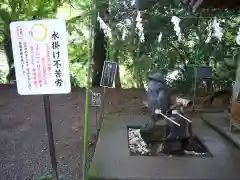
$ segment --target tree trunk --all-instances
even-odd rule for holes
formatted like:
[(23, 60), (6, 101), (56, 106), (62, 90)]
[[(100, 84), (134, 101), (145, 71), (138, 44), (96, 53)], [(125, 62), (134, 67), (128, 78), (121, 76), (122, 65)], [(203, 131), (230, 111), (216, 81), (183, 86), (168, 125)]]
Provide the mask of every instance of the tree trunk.
[(117, 88), (121, 88), (120, 74), (120, 68), (119, 70), (120, 67), (118, 63), (117, 68), (115, 80), (115, 87)]
[(136, 84), (136, 88), (143, 89), (144, 89), (144, 86), (142, 76), (140, 72), (140, 67), (139, 69), (138, 65), (134, 65), (133, 70), (133, 77), (134, 79)]
[[(140, 48), (140, 41), (139, 39), (135, 40), (136, 34), (135, 30), (136, 28), (136, 21), (137, 15), (139, 8), (139, 0), (136, 0), (136, 5), (135, 3), (136, 8), (133, 17), (133, 19), (131, 27), (130, 44), (130, 48), (132, 56), (133, 62), (133, 67), (132, 72), (133, 78), (136, 84), (136, 87), (139, 88), (144, 88), (143, 82), (142, 79), (143, 79), (141, 74), (138, 61)], [(139, 38), (138, 36), (137, 38)]]
[(133, 75), (136, 85), (136, 87), (140, 89), (144, 89), (143, 78), (141, 72), (140, 64), (138, 60), (140, 57), (140, 47), (141, 43), (139, 39), (135, 41), (137, 41), (137, 46), (136, 51), (133, 52)]
[[(93, 59), (94, 63), (92, 77), (92, 86), (100, 86), (101, 77), (103, 69), (104, 62), (106, 58), (106, 49), (107, 45), (105, 40), (105, 36), (103, 31), (100, 27), (100, 23), (96, 20), (95, 27), (95, 31), (93, 53)], [(104, 13), (107, 9), (108, 5), (108, 3), (102, 2), (97, 4), (97, 9), (101, 18), (104, 19)], [(97, 19), (97, 16), (96, 17)]]
[(185, 51), (183, 55), (182, 52), (182, 51), (171, 42), (170, 41), (170, 46), (173, 47), (173, 48), (178, 54), (184, 67), (184, 71), (186, 71), (187, 67), (186, 59), (186, 55)]
[(121, 88), (120, 73), (120, 71), (119, 66), (120, 68), (118, 61), (119, 50), (117, 49), (115, 49), (115, 52), (113, 56), (114, 59), (117, 64), (117, 69), (115, 79), (115, 87), (117, 88)]
[(99, 22), (96, 23), (95, 31), (94, 46), (94, 50), (93, 54), (94, 64), (92, 78), (92, 86), (100, 86), (101, 77), (104, 63), (104, 61), (106, 58), (106, 52), (105, 43), (106, 45), (104, 38), (104, 34), (100, 27)]

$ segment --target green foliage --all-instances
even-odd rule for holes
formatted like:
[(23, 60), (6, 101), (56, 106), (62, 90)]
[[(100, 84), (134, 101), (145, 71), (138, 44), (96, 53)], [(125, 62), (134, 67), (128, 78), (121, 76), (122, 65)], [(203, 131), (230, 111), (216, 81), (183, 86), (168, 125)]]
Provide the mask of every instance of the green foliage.
[[(217, 83), (221, 84), (225, 84), (226, 81), (230, 82), (235, 79), (236, 61), (234, 60), (239, 51), (235, 41), (237, 30), (238, 32), (239, 23), (233, 18), (238, 16), (238, 13), (225, 12), (214, 14), (202, 12), (201, 18), (195, 18), (186, 11), (180, 11), (178, 6), (174, 7), (167, 6), (168, 11), (162, 11), (167, 8), (162, 6), (161, 7), (155, 6), (149, 11), (147, 11), (145, 18), (147, 18), (144, 28), (147, 41), (142, 45), (141, 49), (145, 56), (148, 54), (151, 69), (151, 73), (158, 71), (170, 72), (176, 70), (185, 71), (187, 66), (192, 64), (201, 65), (208, 65), (212, 66), (215, 75), (218, 79)], [(226, 21), (221, 23), (221, 25), (225, 30), (223, 38), (221, 42), (217, 41), (214, 37), (211, 39), (210, 43), (206, 43), (207, 33), (206, 28), (213, 19), (214, 15), (221, 18)], [(171, 23), (169, 23), (172, 15), (183, 16), (182, 21), (180, 25), (184, 39), (180, 42), (176, 40), (176, 36)], [(179, 78), (179, 82), (175, 82), (174, 86), (178, 87), (185, 86), (188, 82), (183, 83), (183, 79)], [(155, 43), (159, 32), (163, 32), (163, 40), (159, 43)], [(145, 70), (142, 72), (148, 73), (150, 72)], [(212, 15), (212, 19), (208, 17)], [(194, 18), (187, 18), (190, 16)], [(205, 19), (204, 16), (208, 16)]]
[(0, 72), (0, 84), (4, 84), (6, 82), (6, 78), (5, 74), (1, 69)]
[(80, 86), (80, 82), (78, 78), (76, 73), (74, 72), (70, 72), (70, 79), (72, 87), (79, 87)]
[[(8, 57), (8, 61), (9, 67), (11, 67), (13, 63), (13, 59), (12, 55), (10, 35), (9, 26), (10, 22), (20, 20), (31, 20), (35, 16), (39, 17), (40, 19), (45, 18), (55, 18), (57, 11), (60, 6), (64, 5), (64, 1), (56, 0), (51, 1), (47, 0), (38, 1), (36, 0), (5, 0), (0, 3), (0, 43), (5, 49), (6, 53)], [(72, 39), (69, 44), (69, 55), (71, 63), (81, 62), (85, 64), (87, 60), (87, 42), (83, 32), (84, 28), (84, 22), (86, 25), (86, 17), (81, 15), (85, 13), (80, 13), (78, 10), (77, 14), (79, 15), (73, 17), (69, 19), (67, 25), (70, 36), (71, 35)], [(76, 76), (72, 74), (72, 81), (74, 86), (78, 85), (78, 80), (76, 80)], [(9, 73), (12, 77), (9, 78), (9, 80), (15, 79), (13, 72), (15, 70), (10, 68)], [(85, 1), (81, 1), (81, 5), (80, 9), (87, 7), (82, 3)]]
[(34, 16), (35, 17), (44, 18), (51, 18), (55, 17), (55, 15), (59, 6), (61, 6), (64, 1), (58, 0), (51, 0), (53, 1), (45, 0), (40, 0), (42, 1), (34, 0), (2, 0), (0, 3), (0, 40), (2, 40), (0, 43), (4, 48), (6, 52), (9, 66), (8, 81), (15, 79), (15, 77), (14, 68), (12, 67), (13, 63), (13, 59), (11, 42), (10, 33), (10, 23), (14, 21), (23, 20), (32, 20)]
[[(42, 18), (54, 18), (59, 7), (70, 9), (71, 15), (67, 22), (67, 26), (70, 37), (69, 44), (69, 53), (71, 76), (71, 81), (73, 86), (79, 86), (84, 83), (86, 71), (86, 64), (88, 60), (88, 48), (89, 50), (88, 37), (89, 27), (88, 20), (91, 14), (94, 13), (93, 25), (95, 25), (97, 11), (102, 13), (104, 22), (112, 29), (112, 39), (104, 37), (109, 41), (109, 48), (107, 48), (109, 56), (108, 58), (117, 61), (121, 66), (120, 76), (122, 84), (126, 87), (134, 86), (139, 87), (146, 83), (146, 77), (150, 74), (157, 72), (161, 72), (165, 75), (177, 70), (184, 72), (189, 65), (209, 65), (213, 68), (214, 76), (218, 78), (216, 82), (220, 86), (224, 86), (231, 83), (235, 78), (236, 65), (239, 52), (235, 39), (240, 24), (236, 19), (239, 13), (226, 11), (222, 12), (215, 12), (203, 11), (199, 13), (193, 14), (188, 11), (180, 4), (180, 0), (165, 0), (159, 1), (155, 0), (151, 1), (139, 0), (138, 6), (133, 5), (131, 0), (117, 0), (111, 1), (109, 12), (105, 12), (107, 6), (105, 1), (97, 2), (96, 6), (98, 10), (94, 10), (90, 0), (73, 0), (69, 1), (51, 0), (2, 0), (0, 3), (0, 41), (3, 45), (3, 40), (9, 38), (9, 23), (18, 20), (28, 20), (35, 16)], [(215, 16), (224, 20), (221, 24), (225, 31), (221, 42), (212, 37), (209, 43), (205, 42), (207, 38), (208, 34), (207, 28), (213, 20)], [(140, 9), (144, 30), (145, 42), (139, 42), (139, 37), (135, 30), (136, 24), (135, 20), (137, 13), (136, 9)], [(180, 24), (183, 40), (179, 42), (175, 33), (171, 19), (172, 16), (179, 16), (181, 20)], [(180, 75), (176, 80), (171, 82), (171, 86), (184, 87), (193, 82), (189, 82)], [(127, 31), (127, 37), (122, 39), (123, 29)], [(163, 34), (160, 43), (157, 39), (160, 32)], [(14, 62), (9, 55), (9, 67)], [(8, 43), (8, 50), (10, 46)]]

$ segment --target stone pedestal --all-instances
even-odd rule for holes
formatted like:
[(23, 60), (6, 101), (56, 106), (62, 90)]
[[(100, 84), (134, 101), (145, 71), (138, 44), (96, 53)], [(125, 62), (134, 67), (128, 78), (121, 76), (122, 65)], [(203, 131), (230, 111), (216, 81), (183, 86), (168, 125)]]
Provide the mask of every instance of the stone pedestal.
[(240, 175), (239, 169), (240, 165), (239, 150), (233, 146), (218, 134), (204, 124), (200, 119), (192, 118), (194, 132), (209, 150), (212, 154), (212, 156), (202, 157), (191, 156), (187, 157), (165, 156), (131, 156), (128, 146), (128, 138), (127, 131), (128, 127), (140, 126), (145, 124), (149, 120), (149, 116), (113, 116), (103, 121), (103, 124), (99, 136), (94, 155), (89, 172), (88, 177), (89, 180), (97, 180), (112, 179), (125, 180), (129, 179), (138, 180), (146, 180), (150, 179), (153, 180), (166, 179), (170, 180), (183, 179), (206, 179), (210, 180), (221, 179), (239, 179)]

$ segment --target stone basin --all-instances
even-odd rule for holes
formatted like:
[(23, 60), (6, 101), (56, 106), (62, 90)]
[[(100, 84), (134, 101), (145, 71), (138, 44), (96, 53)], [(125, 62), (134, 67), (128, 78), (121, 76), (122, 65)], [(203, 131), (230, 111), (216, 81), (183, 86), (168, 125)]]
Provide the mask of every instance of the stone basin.
[(92, 160), (88, 174), (88, 179), (91, 180), (148, 180), (176, 180), (181, 179), (188, 180), (193, 179), (214, 180), (239, 179), (240, 175), (239, 166), (240, 168), (240, 157), (239, 150), (236, 148), (229, 142), (216, 132), (210, 128), (199, 118), (195, 117), (191, 118), (193, 122), (193, 128), (196, 135), (206, 147), (213, 156), (199, 156), (201, 157), (193, 156), (131, 156), (129, 150), (128, 144), (127, 127), (132, 126), (140, 126), (149, 121), (149, 117), (140, 115), (138, 116), (110, 116), (104, 119), (97, 143), (93, 159)]

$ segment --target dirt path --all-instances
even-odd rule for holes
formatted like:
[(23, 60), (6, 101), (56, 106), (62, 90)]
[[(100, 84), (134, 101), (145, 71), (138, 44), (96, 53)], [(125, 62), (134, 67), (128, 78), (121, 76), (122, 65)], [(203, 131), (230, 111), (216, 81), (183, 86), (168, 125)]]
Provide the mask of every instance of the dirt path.
[[(16, 91), (16, 88), (12, 88), (4, 86), (0, 86), (0, 180), (20, 180), (35, 179), (39, 176), (48, 173), (51, 169), (48, 149), (48, 145), (42, 98), (41, 96), (19, 96)], [(84, 109), (84, 97), (85, 91), (81, 89), (76, 92), (66, 95), (61, 95), (51, 96), (52, 114), (52, 118), (55, 138), (57, 158), (60, 172), (64, 180), (74, 180), (81, 176), (80, 169), (81, 156), (83, 147)], [(139, 114), (141, 109), (142, 95), (143, 91), (131, 89), (133, 90), (108, 90), (107, 98), (106, 114)], [(89, 131), (91, 137), (95, 132), (95, 113), (94, 109), (90, 108)]]

